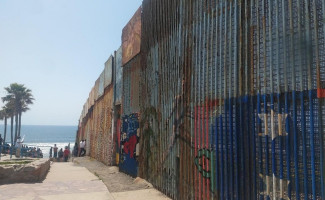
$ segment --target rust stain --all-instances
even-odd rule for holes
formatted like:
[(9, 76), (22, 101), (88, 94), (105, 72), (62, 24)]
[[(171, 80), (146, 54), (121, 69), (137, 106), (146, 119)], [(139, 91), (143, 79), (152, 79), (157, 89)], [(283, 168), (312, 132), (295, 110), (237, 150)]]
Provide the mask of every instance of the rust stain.
[(123, 29), (122, 34), (122, 65), (124, 65), (128, 62), (136, 55), (140, 52), (141, 36), (141, 7), (140, 7), (128, 23)]

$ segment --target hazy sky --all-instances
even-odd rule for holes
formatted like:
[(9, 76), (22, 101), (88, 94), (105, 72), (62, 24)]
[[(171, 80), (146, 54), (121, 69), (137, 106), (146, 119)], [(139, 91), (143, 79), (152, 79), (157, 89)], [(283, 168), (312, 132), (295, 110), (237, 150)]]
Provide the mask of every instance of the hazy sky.
[(5, 95), (4, 88), (14, 82), (20, 83), (31, 89), (36, 100), (30, 111), (22, 115), (22, 124), (29, 125), (77, 125), (82, 109), (91, 89), (104, 67), (104, 63), (108, 58), (121, 44), (121, 38), (122, 30), (141, 4), (142, 0), (22, 0), (0, 0), (0, 97)]

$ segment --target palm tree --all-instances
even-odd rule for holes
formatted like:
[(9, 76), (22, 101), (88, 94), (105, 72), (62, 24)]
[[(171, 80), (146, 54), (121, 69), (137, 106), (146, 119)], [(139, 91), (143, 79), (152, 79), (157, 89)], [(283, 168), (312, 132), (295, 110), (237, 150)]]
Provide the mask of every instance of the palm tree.
[(10, 118), (10, 114), (12, 111), (12, 109), (11, 109), (6, 106), (4, 106), (0, 112), (1, 113), (0, 115), (0, 119), (3, 120), (4, 118), (4, 133), (3, 144), (5, 145), (6, 138), (7, 128), (7, 120), (9, 116)]
[(11, 117), (11, 122), (12, 126), (11, 129), (13, 129), (13, 117), (15, 117), (15, 140), (16, 142), (17, 136), (20, 136), (21, 122), (21, 118), (22, 112), (24, 112), (28, 110), (28, 106), (29, 104), (33, 104), (34, 99), (30, 89), (26, 88), (23, 84), (14, 83), (9, 86), (10, 87), (5, 87), (7, 94), (6, 96), (2, 98), (3, 102), (7, 102), (8, 103), (13, 104), (13, 114)]
[(7, 96), (3, 97), (2, 98), (3, 102), (7, 102), (5, 106), (8, 108), (8, 119), (10, 116), (11, 122), (11, 145), (14, 145), (15, 141), (14, 143), (13, 132), (13, 121), (15, 113), (15, 109), (14, 104), (15, 106), (14, 100), (12, 95), (8, 94)]
[(22, 104), (24, 105), (22, 106), (20, 111), (19, 114), (19, 118), (18, 123), (19, 121), (18, 130), (18, 136), (20, 136), (21, 130), (21, 119), (22, 113), (28, 111), (30, 109), (26, 104)]
[[(0, 110), (0, 120), (4, 120), (5, 118), (4, 110)], [(2, 140), (3, 144), (0, 142), (0, 146), (2, 146), (4, 143)], [(0, 150), (0, 153), (2, 153), (2, 147)]]
[(18, 136), (20, 136), (21, 124), (21, 119), (22, 113), (28, 111), (29, 109), (28, 105), (34, 104), (33, 103), (34, 99), (30, 89), (28, 89), (22, 85), (23, 88), (21, 93), (20, 94), (20, 99), (17, 110), (18, 116), (19, 119), (17, 120), (19, 121), (18, 128)]

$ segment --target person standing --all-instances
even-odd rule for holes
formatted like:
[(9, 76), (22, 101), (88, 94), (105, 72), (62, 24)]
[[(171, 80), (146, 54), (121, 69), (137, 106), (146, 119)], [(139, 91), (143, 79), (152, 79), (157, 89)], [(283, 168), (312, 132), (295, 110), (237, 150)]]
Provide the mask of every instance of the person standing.
[(61, 148), (58, 153), (59, 161), (61, 162), (63, 158), (63, 149)]
[(77, 141), (74, 146), (73, 152), (73, 156), (76, 157), (78, 156), (78, 146)]
[(85, 148), (84, 150), (85, 147), (85, 143), (84, 140), (81, 140), (80, 143), (80, 150), (79, 157), (84, 156), (85, 152)]
[(52, 158), (52, 155), (53, 147), (50, 148), (49, 157)]
[(55, 143), (54, 145), (53, 151), (54, 153), (54, 158), (57, 158), (58, 148)]
[(65, 149), (63, 153), (64, 160), (66, 163), (68, 159), (70, 154), (70, 151), (68, 147), (65, 147)]

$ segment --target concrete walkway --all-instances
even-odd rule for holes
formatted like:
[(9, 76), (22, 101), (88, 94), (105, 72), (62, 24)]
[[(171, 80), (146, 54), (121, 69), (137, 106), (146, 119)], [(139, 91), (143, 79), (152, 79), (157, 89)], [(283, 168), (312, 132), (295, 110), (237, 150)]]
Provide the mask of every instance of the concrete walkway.
[(77, 157), (79, 158), (74, 158), (74, 162), (80, 166), (86, 167), (90, 172), (97, 175), (104, 183), (115, 200), (171, 200), (162, 193), (156, 189), (149, 183), (145, 180), (140, 178), (133, 178), (124, 173), (120, 172), (117, 166), (108, 166), (92, 158), (88, 157)]
[[(76, 163), (68, 162), (52, 162), (49, 173), (44, 181), (40, 183), (26, 184), (12, 184), (0, 185), (0, 200), (80, 200), (167, 200), (170, 199), (157, 190), (153, 188), (141, 189), (145, 187), (141, 184), (135, 183), (133, 178), (129, 177), (123, 173), (118, 172), (117, 168), (106, 166), (94, 160), (90, 161), (90, 158), (80, 158), (79, 161), (83, 163), (88, 163), (87, 168)], [(113, 188), (111, 193), (107, 188), (108, 185), (117, 186), (125, 185), (124, 190)], [(92, 173), (89, 170), (90, 164), (95, 164), (95, 168), (91, 169), (98, 169)], [(106, 185), (104, 184), (102, 180), (106, 180)]]
[(42, 183), (26, 184), (16, 184), (0, 185), (0, 199), (9, 200), (19, 199), (26, 200), (90, 200), (114, 200), (113, 196), (109, 192), (103, 182), (96, 176), (89, 172), (86, 168), (78, 166), (70, 162), (64, 163), (65, 162), (59, 163), (56, 162), (51, 164), (50, 170), (46, 178)]

